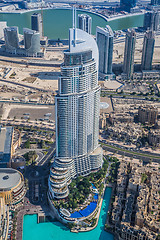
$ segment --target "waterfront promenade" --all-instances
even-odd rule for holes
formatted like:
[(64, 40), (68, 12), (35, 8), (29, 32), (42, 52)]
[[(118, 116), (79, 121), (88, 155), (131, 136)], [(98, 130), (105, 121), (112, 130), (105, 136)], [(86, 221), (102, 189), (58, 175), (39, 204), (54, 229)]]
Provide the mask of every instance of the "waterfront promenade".
[(44, 213), (44, 215), (51, 215), (50, 212), (50, 210), (47, 205), (39, 206), (41, 205), (34, 205), (29, 202), (27, 198), (25, 198), (24, 203), (24, 205), (17, 209), (18, 211), (17, 220), (17, 224), (16, 239), (18, 240), (22, 240), (23, 234), (23, 218), (25, 214), (30, 215), (35, 214)]

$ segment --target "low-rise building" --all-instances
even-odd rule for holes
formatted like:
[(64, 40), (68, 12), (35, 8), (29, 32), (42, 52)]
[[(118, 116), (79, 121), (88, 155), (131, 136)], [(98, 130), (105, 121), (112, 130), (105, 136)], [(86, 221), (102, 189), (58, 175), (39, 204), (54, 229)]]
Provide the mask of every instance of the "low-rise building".
[(9, 209), (7, 205), (5, 203), (4, 198), (0, 197), (0, 240), (6, 240), (8, 235), (9, 221)]
[[(111, 218), (112, 223), (115, 227), (116, 232), (119, 236), (119, 239), (130, 240), (143, 240), (141, 239), (149, 240), (153, 240), (157, 239), (160, 227), (159, 218), (159, 198), (160, 182), (159, 163), (154, 163), (148, 164), (144, 166), (142, 163), (138, 162), (139, 163), (130, 161), (130, 163), (124, 162), (122, 161), (120, 165), (118, 170), (117, 183), (117, 191), (113, 205), (112, 213)], [(124, 181), (125, 183), (124, 188), (119, 188), (119, 184)], [(124, 180), (127, 179), (127, 181)]]
[(6, 204), (17, 207), (19, 203), (22, 202), (26, 192), (24, 184), (24, 178), (22, 174), (18, 171), (14, 169), (10, 168), (0, 168), (0, 197), (4, 198), (5, 204)]
[(0, 167), (2, 168), (6, 167), (10, 167), (11, 165), (11, 160), (13, 152), (12, 151), (13, 135), (13, 127), (4, 127), (0, 126), (0, 144), (1, 142), (0, 147)]
[(148, 136), (148, 140), (150, 145), (158, 147), (156, 146), (159, 146), (160, 142), (160, 130), (159, 129), (155, 130), (154, 131), (153, 129), (149, 131)]
[(16, 148), (21, 145), (21, 136), (19, 131), (14, 129), (13, 127), (4, 127), (0, 126), (0, 161), (0, 168), (11, 167), (11, 160)]
[(105, 129), (106, 127), (106, 118), (105, 114), (103, 114), (100, 116), (99, 123), (99, 128), (101, 129)]
[(142, 136), (142, 129), (141, 124), (132, 123), (128, 122), (122, 123), (121, 124), (118, 122), (114, 122), (114, 125), (108, 127), (106, 133), (109, 136), (107, 137), (112, 137), (113, 139), (129, 142), (129, 141), (136, 144), (138, 139), (138, 138)]

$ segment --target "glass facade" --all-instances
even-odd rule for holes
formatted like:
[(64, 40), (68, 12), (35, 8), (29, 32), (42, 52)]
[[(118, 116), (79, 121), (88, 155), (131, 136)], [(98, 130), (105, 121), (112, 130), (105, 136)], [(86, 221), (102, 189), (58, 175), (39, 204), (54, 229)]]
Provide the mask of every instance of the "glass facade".
[[(88, 175), (91, 171), (100, 169), (102, 165), (102, 149), (98, 146), (99, 126), (99, 116), (100, 94), (100, 88), (98, 84), (98, 66), (97, 55), (98, 51), (96, 43), (92, 36), (85, 32), (79, 29), (76, 29), (76, 34), (78, 39), (76, 45), (74, 42), (74, 47), (70, 46), (70, 51), (64, 52), (64, 63), (61, 69), (61, 76), (59, 79), (59, 92), (55, 98), (56, 112), (56, 157), (51, 169), (49, 185), (49, 191), (53, 198), (60, 199), (64, 198), (69, 195), (68, 185), (71, 181), (71, 179), (80, 175)], [(73, 43), (72, 36), (72, 28), (70, 34), (70, 45)]]
[(108, 74), (112, 74), (112, 68), (113, 50), (113, 39), (114, 35), (112, 30), (108, 24), (105, 28), (97, 27), (96, 30), (96, 39), (99, 51), (99, 70), (101, 73)]

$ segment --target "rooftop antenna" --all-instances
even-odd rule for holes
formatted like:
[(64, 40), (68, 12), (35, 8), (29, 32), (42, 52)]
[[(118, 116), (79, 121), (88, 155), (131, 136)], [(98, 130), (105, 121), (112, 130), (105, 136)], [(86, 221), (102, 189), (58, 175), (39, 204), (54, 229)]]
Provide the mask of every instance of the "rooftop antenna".
[(73, 44), (75, 48), (76, 45), (76, 7), (73, 6)]
[(72, 24), (74, 26), (72, 26), (74, 30), (75, 26), (75, 21), (74, 12), (75, 14), (74, 9), (75, 7), (73, 5), (73, 11)]
[(41, 6), (41, 15), (42, 27), (42, 37), (44, 37), (44, 31), (43, 18), (43, 8)]

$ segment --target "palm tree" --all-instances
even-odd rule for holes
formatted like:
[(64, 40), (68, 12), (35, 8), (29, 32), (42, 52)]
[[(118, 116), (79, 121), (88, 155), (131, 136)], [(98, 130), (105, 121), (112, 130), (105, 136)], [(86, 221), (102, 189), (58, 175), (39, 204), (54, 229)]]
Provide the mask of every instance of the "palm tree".
[(133, 161), (133, 157), (130, 157), (131, 163)]

